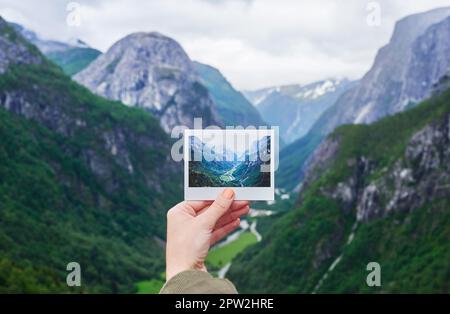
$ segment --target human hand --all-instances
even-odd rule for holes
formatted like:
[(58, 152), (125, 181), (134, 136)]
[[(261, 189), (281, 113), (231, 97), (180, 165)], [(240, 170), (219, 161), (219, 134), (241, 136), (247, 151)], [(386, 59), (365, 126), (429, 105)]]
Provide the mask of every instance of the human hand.
[(167, 214), (167, 233), (166, 256), (166, 275), (167, 281), (175, 275), (185, 270), (196, 269), (206, 271), (204, 263), (208, 253), (209, 247), (222, 239), (239, 226), (241, 216), (249, 212), (249, 201), (234, 201), (235, 194), (232, 189), (226, 189), (213, 201), (185, 201), (178, 204), (169, 210)]

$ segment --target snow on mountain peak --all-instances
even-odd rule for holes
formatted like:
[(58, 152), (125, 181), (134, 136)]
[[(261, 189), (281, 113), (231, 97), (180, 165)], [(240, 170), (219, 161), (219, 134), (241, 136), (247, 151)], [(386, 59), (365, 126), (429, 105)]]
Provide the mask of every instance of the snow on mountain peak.
[(342, 80), (338, 79), (328, 79), (321, 82), (315, 84), (314, 83), (312, 87), (306, 86), (299, 92), (295, 95), (296, 98), (311, 99), (316, 99), (326, 94), (326, 93), (335, 91), (337, 86), (341, 83)]

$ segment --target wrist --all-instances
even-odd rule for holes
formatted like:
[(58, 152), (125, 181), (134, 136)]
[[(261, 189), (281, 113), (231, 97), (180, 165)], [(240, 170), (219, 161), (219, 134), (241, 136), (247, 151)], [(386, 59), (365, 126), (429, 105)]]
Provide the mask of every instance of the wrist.
[(191, 265), (180, 263), (176, 263), (172, 264), (168, 263), (166, 267), (166, 281), (168, 281), (179, 273), (190, 270), (198, 270), (206, 272), (208, 271), (202, 262), (202, 265)]
[(179, 273), (183, 272), (184, 271), (193, 269), (193, 267), (190, 267), (186, 265), (180, 264), (176, 263), (178, 264), (169, 265), (169, 263), (166, 267), (166, 281), (168, 281), (173, 277)]

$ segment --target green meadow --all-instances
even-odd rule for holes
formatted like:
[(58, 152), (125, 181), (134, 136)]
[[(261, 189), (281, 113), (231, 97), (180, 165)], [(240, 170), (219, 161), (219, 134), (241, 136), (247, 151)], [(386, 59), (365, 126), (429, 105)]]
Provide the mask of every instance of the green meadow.
[(210, 251), (206, 260), (206, 265), (212, 269), (218, 269), (224, 266), (231, 261), (236, 256), (246, 248), (251, 245), (256, 243), (257, 239), (255, 235), (249, 231), (244, 231), (239, 237), (239, 238), (221, 247), (214, 248)]
[(165, 272), (161, 273), (159, 278), (155, 278), (150, 280), (141, 281), (136, 283), (135, 286), (138, 294), (158, 294), (165, 282)]

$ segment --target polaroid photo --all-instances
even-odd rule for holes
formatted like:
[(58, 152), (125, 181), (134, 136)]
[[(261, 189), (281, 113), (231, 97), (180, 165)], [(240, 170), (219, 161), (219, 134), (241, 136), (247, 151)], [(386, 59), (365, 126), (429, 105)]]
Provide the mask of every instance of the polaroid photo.
[(236, 194), (236, 200), (274, 200), (274, 141), (274, 130), (249, 130), (187, 129), (184, 134), (184, 188), (186, 200), (214, 200), (221, 191), (227, 187), (233, 188)]

